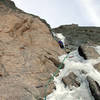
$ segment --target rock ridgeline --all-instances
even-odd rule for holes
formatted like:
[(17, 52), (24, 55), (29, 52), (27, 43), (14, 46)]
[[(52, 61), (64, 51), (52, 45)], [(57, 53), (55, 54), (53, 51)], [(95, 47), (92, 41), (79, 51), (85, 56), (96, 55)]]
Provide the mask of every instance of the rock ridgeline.
[(100, 44), (100, 27), (81, 27), (76, 24), (71, 24), (73, 25), (63, 25), (53, 29), (51, 30), (56, 33), (61, 33), (65, 36), (66, 40), (65, 38), (65, 44), (67, 44), (66, 47), (67, 48), (71, 50), (74, 50), (78, 47), (83, 44), (98, 44), (96, 45)]
[[(50, 27), (45, 21), (37, 16), (29, 14), (28, 14), (17, 8), (13, 2), (9, 0), (0, 0), (0, 100), (41, 100), (44, 96), (44, 89), (50, 77), (51, 77), (51, 73), (54, 73), (57, 69), (60, 63), (57, 57), (63, 54), (64, 54), (64, 52), (59, 46), (57, 42), (53, 39), (51, 34)], [(55, 87), (53, 83), (54, 82), (50, 83), (48, 87), (47, 94), (51, 93), (52, 91)]]

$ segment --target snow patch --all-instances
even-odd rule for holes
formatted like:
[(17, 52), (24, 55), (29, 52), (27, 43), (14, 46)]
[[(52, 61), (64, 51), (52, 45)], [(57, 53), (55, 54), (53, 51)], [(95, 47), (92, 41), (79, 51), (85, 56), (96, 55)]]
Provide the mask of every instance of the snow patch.
[[(67, 56), (66, 60), (64, 62), (65, 66), (64, 69), (60, 70), (59, 76), (54, 78), (54, 82), (56, 86), (56, 90), (52, 91), (54, 92), (52, 93), (51, 94), (47, 96), (47, 100), (94, 100), (94, 98), (92, 96), (88, 86), (88, 81), (87, 83), (86, 77), (89, 76), (91, 77), (100, 84), (100, 74), (93, 66), (93, 65), (98, 63), (100, 62), (100, 58), (96, 59), (85, 60), (81, 57), (79, 55), (77, 50), (74, 51), (68, 54), (63, 55), (59, 57), (59, 60), (62, 62), (65, 57)], [(77, 87), (72, 87), (71, 89), (67, 87), (65, 87), (62, 81), (61, 81), (63, 77), (68, 75), (71, 72), (75, 73), (78, 77), (78, 81), (79, 80), (81, 84), (80, 87), (76, 88)], [(98, 47), (95, 47), (96, 51), (100, 54), (100, 46), (96, 46)], [(82, 71), (86, 72), (86, 74), (82, 73)], [(59, 36), (58, 34), (58, 38), (60, 36), (61, 38), (61, 34)]]
[(95, 49), (100, 55), (100, 46), (96, 46)]
[(62, 33), (56, 33), (56, 37), (62, 41), (63, 43), (64, 45), (65, 43), (65, 38)]

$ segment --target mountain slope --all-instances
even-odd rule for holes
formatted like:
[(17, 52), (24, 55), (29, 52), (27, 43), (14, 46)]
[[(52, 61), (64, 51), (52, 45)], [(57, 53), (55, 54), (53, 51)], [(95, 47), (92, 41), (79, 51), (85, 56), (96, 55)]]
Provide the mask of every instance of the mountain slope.
[(65, 37), (66, 39), (65, 40), (66, 44), (69, 44), (65, 47), (73, 50), (74, 50), (79, 46), (82, 44), (88, 44), (86, 43), (95, 44), (100, 44), (100, 27), (81, 27), (76, 24), (71, 24), (73, 25), (63, 25), (56, 28), (52, 29), (53, 32), (58, 33), (62, 33)]

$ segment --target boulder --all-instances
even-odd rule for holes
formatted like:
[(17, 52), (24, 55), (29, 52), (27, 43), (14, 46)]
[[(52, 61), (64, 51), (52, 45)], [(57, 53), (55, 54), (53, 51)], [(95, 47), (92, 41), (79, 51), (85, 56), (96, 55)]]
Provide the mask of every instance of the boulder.
[(66, 86), (71, 87), (72, 86), (79, 87), (80, 86), (80, 82), (77, 80), (77, 76), (72, 72), (67, 76), (62, 78), (62, 80), (65, 85)]
[(95, 99), (96, 100), (100, 100), (100, 88), (99, 84), (90, 77), (87, 77), (87, 81), (89, 82), (89, 86), (91, 93)]
[[(35, 93), (37, 94), (39, 98), (43, 98), (44, 96), (45, 85), (49, 82), (48, 81), (53, 73), (59, 68), (57, 68), (60, 63), (57, 57), (65, 53), (64, 50), (61, 49), (58, 44), (52, 37), (49, 25), (42, 19), (37, 16), (25, 13), (17, 8), (12, 1), (8, 0), (0, 0), (0, 10), (0, 59), (0, 96), (4, 98), (1, 100), (37, 100), (37, 96), (33, 96), (34, 92)], [(51, 82), (48, 87), (47, 91), (47, 95), (52, 92), (53, 88), (55, 88), (54, 84)], [(30, 90), (23, 87), (25, 87), (26, 86), (33, 87), (37, 90), (32, 90), (32, 93), (28, 91)], [(39, 93), (35, 92), (38, 91)]]
[(98, 71), (100, 72), (100, 63), (99, 63), (95, 65), (94, 64), (94, 68)]
[(78, 51), (80, 56), (82, 56), (85, 60), (88, 59), (98, 59), (96, 58), (100, 57), (100, 55), (96, 52), (95, 48), (94, 48), (91, 46), (85, 45), (81, 45), (80, 47), (79, 45)]

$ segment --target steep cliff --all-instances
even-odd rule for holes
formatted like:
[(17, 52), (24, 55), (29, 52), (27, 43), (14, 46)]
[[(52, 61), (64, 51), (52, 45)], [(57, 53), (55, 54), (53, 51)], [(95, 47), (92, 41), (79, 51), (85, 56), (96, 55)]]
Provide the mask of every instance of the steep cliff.
[[(0, 100), (38, 100), (38, 99), (43, 97), (44, 95), (44, 88), (48, 81), (51, 75), (51, 73), (54, 73), (57, 69), (57, 64), (60, 64), (58, 58), (58, 56), (63, 55), (64, 51), (60, 49), (60, 48), (56, 41), (52, 38), (50, 30), (50, 27), (45, 21), (34, 15), (28, 14), (17, 8), (13, 2), (9, 0), (0, 0)], [(53, 83), (50, 83), (47, 92), (47, 94), (51, 93), (53, 88), (55, 87)]]

